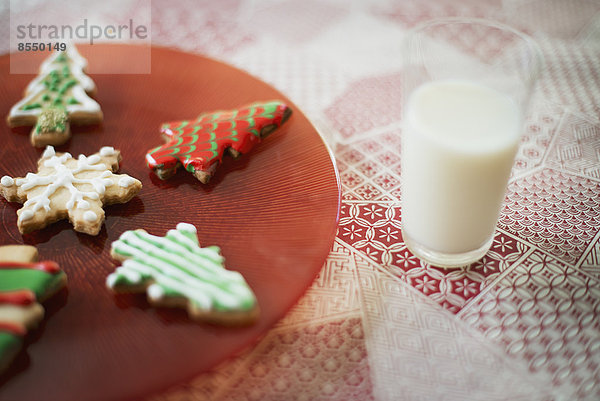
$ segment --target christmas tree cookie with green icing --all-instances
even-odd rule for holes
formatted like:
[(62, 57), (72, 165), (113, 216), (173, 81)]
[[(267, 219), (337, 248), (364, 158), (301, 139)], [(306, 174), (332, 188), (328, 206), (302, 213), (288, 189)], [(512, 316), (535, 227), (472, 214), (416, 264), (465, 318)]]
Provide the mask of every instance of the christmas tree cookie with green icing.
[(37, 262), (38, 256), (36, 247), (24, 245), (0, 246), (0, 373), (6, 369), (22, 347), (24, 338), (28, 331), (35, 328), (44, 317), (44, 308), (39, 304), (53, 295), (66, 285), (66, 276), (56, 263), (48, 261)]
[(39, 74), (26, 88), (24, 98), (12, 107), (7, 118), (7, 122), (10, 127), (23, 126), (33, 126), (30, 137), (32, 144), (37, 147), (43, 147), (47, 145), (59, 145), (65, 143), (71, 136), (70, 124), (83, 125), (96, 124), (102, 121), (103, 115), (98, 103), (90, 97), (96, 92), (96, 87), (93, 81), (84, 72), (88, 62), (79, 54), (74, 46), (70, 46), (64, 51), (54, 53), (42, 63)]
[(232, 110), (211, 112), (202, 114), (197, 119), (171, 122), (163, 124), (160, 131), (166, 143), (151, 150), (146, 154), (147, 165), (154, 171), (159, 178), (166, 179), (172, 176), (180, 164), (203, 183), (207, 183), (214, 173), (226, 151), (235, 158), (250, 151), (252, 147), (279, 127), (290, 117), (292, 111), (288, 106), (279, 101), (269, 101), (267, 102), (257, 102)]
[(81, 154), (75, 159), (68, 153), (56, 153), (52, 146), (48, 146), (38, 162), (38, 173), (29, 173), (24, 177), (14, 178), (7, 175), (0, 178), (0, 192), (8, 202), (23, 202), (23, 207), (17, 211), (17, 224), (19, 231), (23, 234), (42, 228), (56, 221), (68, 218), (76, 231), (92, 235), (98, 235), (105, 218), (104, 205), (129, 202), (141, 189), (142, 185), (140, 181), (126, 174), (113, 174), (118, 170), (121, 159), (120, 151), (108, 146), (102, 147), (97, 153), (87, 156)]
[(240, 273), (225, 269), (223, 257), (218, 246), (200, 247), (195, 226), (185, 223), (179, 223), (176, 228), (169, 230), (164, 237), (154, 236), (141, 229), (124, 232), (117, 241), (112, 243), (111, 256), (122, 263), (106, 280), (107, 287), (118, 293), (131, 293), (146, 292), (149, 302), (155, 306), (184, 307), (192, 319), (227, 325), (236, 325), (252, 323), (258, 316), (259, 312), (257, 301), (252, 291)]

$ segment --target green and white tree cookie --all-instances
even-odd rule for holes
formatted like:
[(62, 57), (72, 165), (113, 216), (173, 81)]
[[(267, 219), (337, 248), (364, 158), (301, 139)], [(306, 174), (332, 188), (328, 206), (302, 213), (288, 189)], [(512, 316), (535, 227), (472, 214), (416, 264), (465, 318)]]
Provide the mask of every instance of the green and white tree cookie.
[(114, 259), (124, 262), (106, 280), (107, 287), (118, 293), (146, 292), (150, 303), (157, 306), (170, 306), (186, 308), (190, 317), (195, 320), (234, 325), (250, 323), (258, 317), (259, 310), (256, 298), (241, 273), (224, 269), (224, 259), (217, 246), (201, 248), (198, 241), (196, 228), (191, 224), (179, 223), (175, 229), (169, 230), (164, 237), (154, 236), (141, 229), (124, 232), (117, 241), (112, 243), (111, 255)]
[(59, 145), (65, 143), (70, 137), (70, 123), (82, 125), (96, 124), (102, 121), (103, 115), (98, 103), (89, 96), (96, 92), (96, 87), (93, 81), (84, 72), (88, 62), (79, 54), (74, 46), (69, 46), (65, 52), (56, 52), (43, 62), (40, 68), (40, 73), (26, 88), (24, 98), (12, 107), (6, 121), (10, 127), (21, 126), (34, 126), (31, 132), (31, 141), (34, 146), (41, 147), (48, 145)]

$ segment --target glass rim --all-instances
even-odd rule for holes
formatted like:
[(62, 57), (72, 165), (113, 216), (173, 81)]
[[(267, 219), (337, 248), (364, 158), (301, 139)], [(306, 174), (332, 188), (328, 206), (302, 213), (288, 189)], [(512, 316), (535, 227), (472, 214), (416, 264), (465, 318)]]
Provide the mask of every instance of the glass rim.
[(498, 29), (509, 32), (518, 37), (526, 43), (528, 48), (531, 50), (533, 67), (532, 72), (536, 75), (540, 73), (543, 62), (543, 57), (541, 49), (538, 43), (530, 36), (509, 25), (493, 20), (483, 18), (469, 17), (441, 17), (431, 19), (421, 22), (413, 27), (407, 32), (406, 39), (407, 44), (415, 37), (418, 32), (423, 32), (427, 28), (440, 25), (459, 24), (474, 24)]

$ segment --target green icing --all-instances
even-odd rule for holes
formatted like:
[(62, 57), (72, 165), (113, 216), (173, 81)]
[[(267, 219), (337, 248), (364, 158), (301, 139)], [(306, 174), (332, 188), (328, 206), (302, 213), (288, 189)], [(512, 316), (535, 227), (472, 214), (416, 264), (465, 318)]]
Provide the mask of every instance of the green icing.
[[(79, 83), (72, 74), (68, 63), (69, 61), (65, 53), (61, 51), (61, 54), (54, 59), (53, 64), (57, 65), (53, 70), (48, 73), (42, 82), (46, 89), (45, 93), (42, 94), (41, 99), (44, 102), (49, 102), (53, 105), (74, 105), (82, 103), (72, 96), (67, 99), (63, 98), (71, 88)], [(40, 108), (43, 106), (38, 102), (36, 102), (22, 106), (22, 110), (30, 110)]]
[(0, 358), (8, 353), (14, 353), (16, 349), (20, 348), (22, 342), (22, 338), (13, 334), (6, 332), (0, 332)]
[(58, 92), (61, 96), (65, 94), (68, 89), (77, 84), (77, 82), (75, 79), (71, 79), (63, 83)]
[(43, 107), (42, 106), (41, 104), (36, 102), (37, 103), (28, 104), (22, 107), (22, 110), (29, 110), (39, 108)]
[(199, 246), (195, 228), (188, 224), (180, 223), (175, 230), (170, 230), (165, 237), (154, 236), (140, 230), (124, 232), (119, 239), (112, 244), (112, 251), (128, 258), (115, 272), (108, 276), (107, 283), (109, 287), (150, 285), (147, 289), (150, 298), (160, 299), (165, 296), (186, 297), (200, 309), (224, 311), (233, 310), (251, 310), (256, 304), (256, 298), (240, 273), (224, 269), (224, 260), (218, 247), (214, 246), (203, 248)]
[(12, 269), (2, 268), (0, 271), (0, 291), (11, 291), (25, 289), (29, 289), (35, 293), (37, 299), (43, 298), (49, 289), (56, 288), (62, 280), (64, 273), (53, 274), (34, 269), (22, 268)]

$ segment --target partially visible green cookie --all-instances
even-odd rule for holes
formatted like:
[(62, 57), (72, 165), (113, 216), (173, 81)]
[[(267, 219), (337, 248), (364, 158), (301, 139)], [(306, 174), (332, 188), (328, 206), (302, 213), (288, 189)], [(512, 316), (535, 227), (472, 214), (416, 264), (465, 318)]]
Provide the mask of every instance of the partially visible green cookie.
[(0, 373), (6, 369), (22, 347), (24, 337), (28, 331), (36, 327), (44, 316), (44, 310), (41, 303), (66, 285), (66, 276), (56, 263), (48, 261), (37, 262), (38, 254), (35, 247), (23, 245), (11, 245), (9, 246), (0, 246)]

